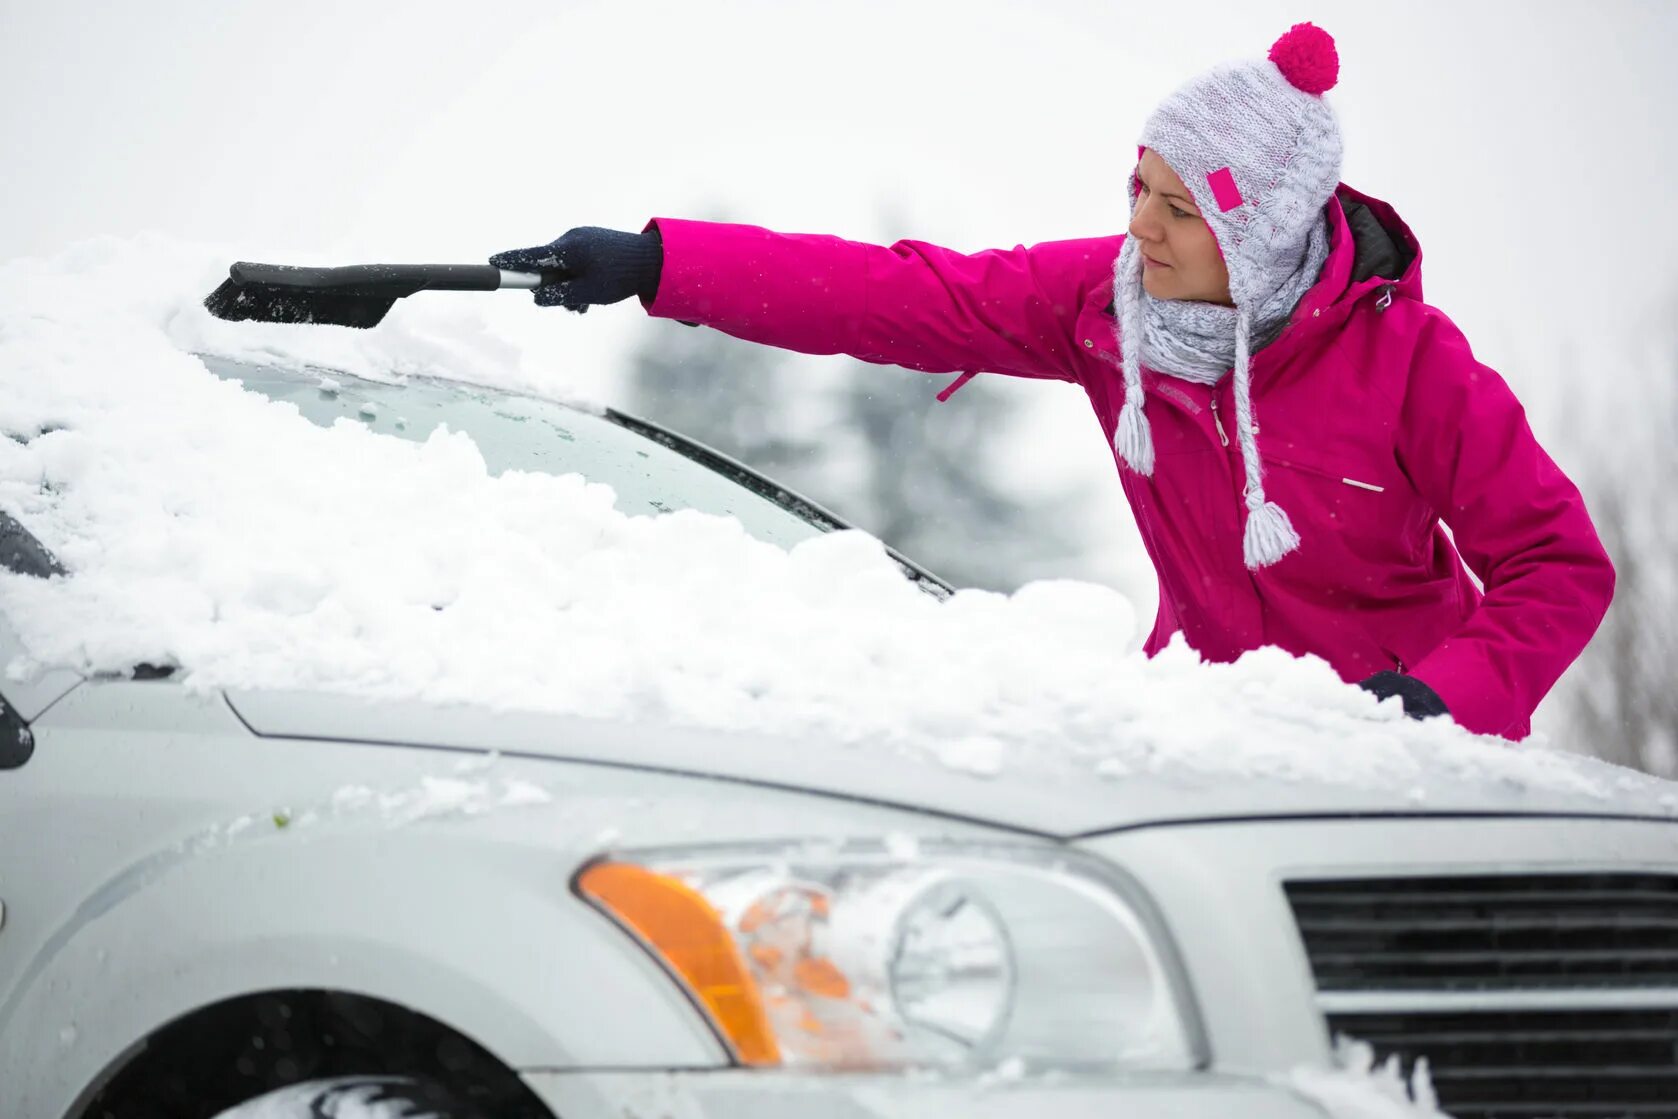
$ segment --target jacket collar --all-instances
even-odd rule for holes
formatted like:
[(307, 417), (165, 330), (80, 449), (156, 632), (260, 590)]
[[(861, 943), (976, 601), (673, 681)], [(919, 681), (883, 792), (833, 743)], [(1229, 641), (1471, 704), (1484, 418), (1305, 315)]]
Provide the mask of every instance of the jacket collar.
[(1389, 204), (1341, 183), (1326, 208), (1331, 228), (1331, 253), (1319, 280), (1301, 301), (1291, 321), (1332, 316), (1338, 320), (1368, 293), (1390, 288), (1392, 295), (1422, 300), (1421, 247), (1413, 232)]
[(1301, 299), (1280, 337), (1253, 356), (1252, 375), (1255, 388), (1308, 338), (1339, 328), (1362, 301), (1371, 300), (1377, 311), (1384, 311), (1397, 296), (1421, 300), (1421, 248), (1411, 229), (1388, 204), (1340, 183), (1326, 208), (1330, 223), (1331, 251), (1318, 282)]

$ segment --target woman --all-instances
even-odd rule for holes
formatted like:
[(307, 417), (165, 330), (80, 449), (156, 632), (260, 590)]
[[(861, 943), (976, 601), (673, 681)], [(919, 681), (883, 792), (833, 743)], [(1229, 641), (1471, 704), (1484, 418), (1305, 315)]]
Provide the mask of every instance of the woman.
[(937, 395), (942, 401), (979, 371), (1072, 381), (1084, 387), (1114, 454), (1130, 505), (1160, 580), (1159, 616), (1144, 649), (1151, 656), (1177, 631), (1206, 659), (1225, 662), (1263, 644), (1324, 658), (1341, 674), (1421, 718), (1445, 713), (1474, 732), (1525, 738), (1534, 708), (1589, 640), (1611, 601), (1615, 575), (1577, 489), (1536, 442), (1517, 400), (1444, 314), (1422, 301), (1419, 243), (1391, 206), (1338, 182), (1342, 148), (1335, 114), (1322, 98), (1339, 71), (1332, 38), (1302, 23), (1277, 40), (1266, 59), (1227, 64), (1191, 81), (1155, 108), (1140, 137), (1127, 234), (964, 255), (914, 240), (885, 247), (746, 226), (656, 219), (640, 234), (577, 228), (549, 245), (497, 254), (491, 262), (508, 269), (557, 268), (565, 278), (535, 290), (536, 302), (578, 310), (639, 295), (649, 312), (789, 349), (963, 375)]

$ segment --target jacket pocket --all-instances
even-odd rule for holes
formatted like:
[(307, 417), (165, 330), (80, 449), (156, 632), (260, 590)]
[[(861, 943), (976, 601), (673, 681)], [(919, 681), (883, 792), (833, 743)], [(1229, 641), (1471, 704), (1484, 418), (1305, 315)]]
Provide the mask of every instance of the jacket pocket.
[(1390, 472), (1377, 473), (1372, 463), (1349, 463), (1343, 469), (1268, 453), (1261, 448), (1267, 498), (1282, 507), (1316, 561), (1310, 565), (1321, 579), (1360, 595), (1379, 594), (1386, 582), (1401, 569), (1415, 569), (1426, 542), (1427, 509), (1410, 487), (1393, 481)]
[(1285, 469), (1299, 471), (1353, 488), (1377, 494), (1386, 492), (1387, 486), (1336, 473), (1331, 470), (1276, 456), (1261, 450), (1260, 457), (1267, 466), (1278, 466)]

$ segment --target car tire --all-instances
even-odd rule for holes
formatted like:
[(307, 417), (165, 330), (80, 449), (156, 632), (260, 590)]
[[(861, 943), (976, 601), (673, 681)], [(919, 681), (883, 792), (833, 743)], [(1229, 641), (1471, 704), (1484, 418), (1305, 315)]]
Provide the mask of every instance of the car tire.
[(341, 1077), (299, 1083), (267, 1093), (219, 1113), (214, 1119), (491, 1119), (462, 1101), (456, 1095), (434, 1082), (403, 1077), (370, 1075)]

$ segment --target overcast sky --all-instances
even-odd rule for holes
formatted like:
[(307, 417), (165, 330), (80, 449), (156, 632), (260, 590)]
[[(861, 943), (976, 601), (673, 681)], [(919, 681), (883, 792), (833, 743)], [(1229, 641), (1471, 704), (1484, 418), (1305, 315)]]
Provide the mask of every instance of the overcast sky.
[[(1478, 352), (1526, 396), (1560, 375), (1617, 384), (1622, 339), (1671, 310), (1678, 295), (1678, 66), (1678, 2), (1608, 2), (1134, 3), (1127, 0), (846, 0), (839, 4), (784, 0), (240, 2), (233, 0), (0, 0), (0, 258), (51, 252), (82, 237), (152, 230), (231, 247), (293, 245), (306, 264), (374, 260), (478, 260), (500, 248), (546, 241), (577, 224), (639, 228), (649, 215), (728, 215), (778, 228), (881, 239), (912, 235), (965, 249), (1115, 232), (1124, 226), (1123, 181), (1144, 116), (1178, 82), (1226, 58), (1259, 57), (1290, 23), (1310, 18), (1338, 39), (1342, 81), (1329, 95), (1345, 131), (1344, 181), (1395, 204), (1424, 242), (1427, 296), (1462, 324)], [(495, 322), (541, 333), (553, 363), (607, 376), (646, 324), (632, 303), (580, 317), (531, 309), (523, 296), (465, 296), (495, 303)], [(1037, 426), (1019, 454), (1045, 468), (1102, 478), (1106, 496), (1120, 501), (1110, 458), (1076, 389), (1012, 385)]]
[(1134, 3), (1118, 0), (571, 2), (560, 0), (239, 3), (232, 0), (0, 0), (0, 257), (48, 252), (81, 236), (148, 229), (236, 244), (243, 240), (411, 259), (448, 255), (472, 259), (507, 245), (545, 240), (578, 223), (637, 227), (649, 215), (720, 209), (772, 226), (877, 237), (882, 205), (914, 235), (968, 248), (1110, 232), (1123, 226), (1122, 176), (1148, 109), (1183, 78), (1226, 58), (1260, 55), (1290, 22), (1310, 18), (1337, 36), (1343, 79), (1330, 96), (1346, 132), (1345, 181), (1394, 203), (1423, 237), (1431, 298), (1472, 323), (1522, 311), (1547, 324), (1560, 304), (1584, 319), (1618, 316), (1678, 289), (1678, 128), (1678, 3), (1605, 3)]

